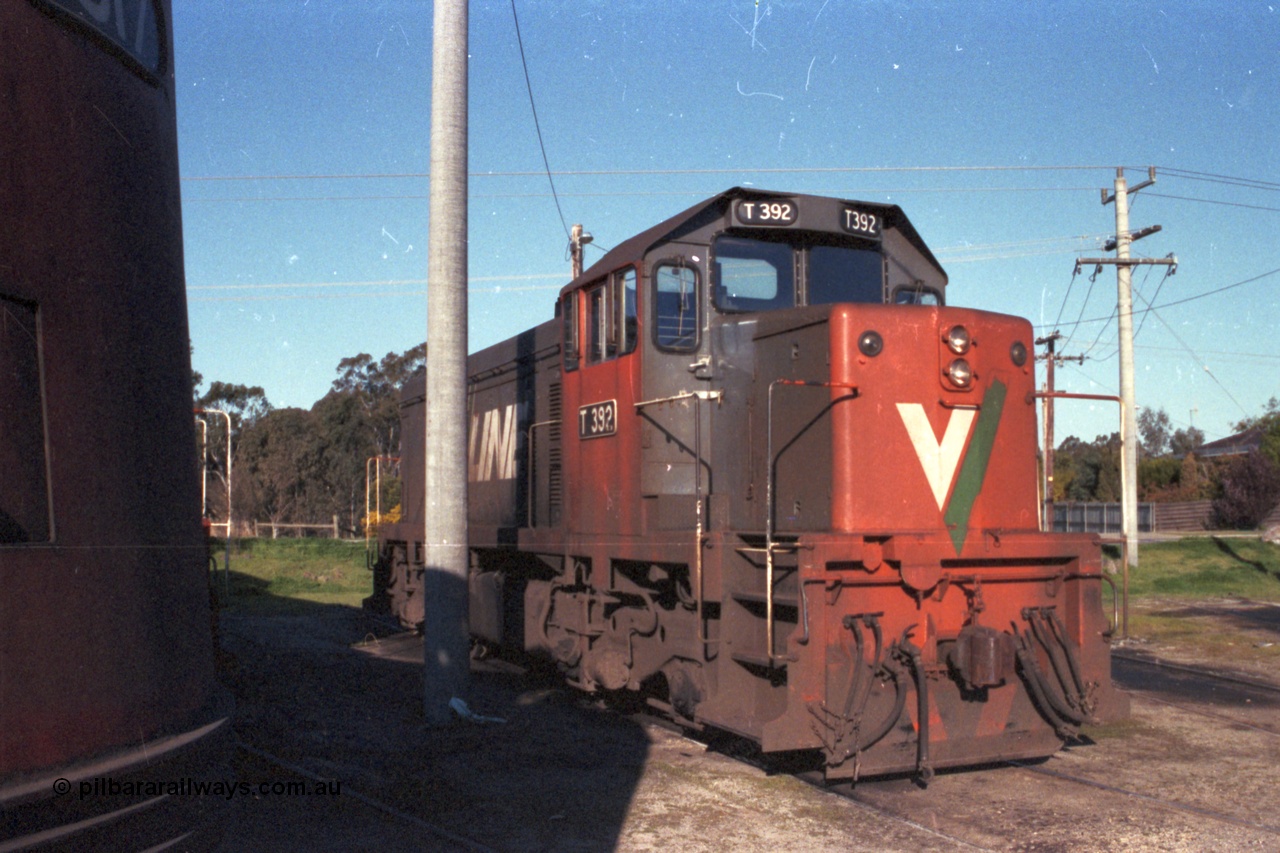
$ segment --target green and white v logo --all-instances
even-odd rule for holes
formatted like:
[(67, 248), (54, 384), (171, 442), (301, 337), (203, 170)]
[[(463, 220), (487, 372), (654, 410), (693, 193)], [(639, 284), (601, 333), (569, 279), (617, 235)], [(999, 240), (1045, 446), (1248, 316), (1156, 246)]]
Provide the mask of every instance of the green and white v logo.
[[(1007, 389), (1004, 383), (996, 380), (987, 390), (978, 411), (971, 409), (953, 409), (941, 440), (937, 439), (922, 404), (916, 403), (898, 403), (897, 407), (940, 511), (944, 511), (944, 521), (948, 527), (957, 555), (961, 552), (967, 532), (968, 519), (981, 488), (993, 447)], [(967, 453), (963, 451), (972, 430), (974, 434)], [(951, 501), (946, 500), (951, 491)]]

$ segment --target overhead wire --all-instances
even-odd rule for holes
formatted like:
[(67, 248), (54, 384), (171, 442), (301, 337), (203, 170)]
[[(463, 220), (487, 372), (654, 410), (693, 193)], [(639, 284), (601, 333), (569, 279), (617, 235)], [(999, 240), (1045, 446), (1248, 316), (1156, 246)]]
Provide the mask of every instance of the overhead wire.
[(1156, 316), (1156, 318), (1222, 391), (1237, 407), (1246, 418), (1250, 415), (1236, 398), (1216, 376), (1207, 365), (1195, 352), (1160, 315), (1140, 293), (1136, 295), (1147, 304), (1147, 310)]
[(1280, 182), (1269, 181), (1181, 169), (1176, 167), (1158, 167), (1161, 173), (1170, 176), (1226, 185), (1267, 190), (1280, 190)]
[[(472, 171), (467, 174), (472, 178), (505, 177), (579, 176), (588, 177), (651, 176), (734, 174), (821, 174), (951, 172), (985, 172), (1110, 170), (1111, 166), (1065, 165), (1061, 166), (894, 166), (872, 167), (777, 167), (759, 168), (753, 167), (682, 169), (624, 169), (552, 170), (548, 167), (543, 171), (501, 170)], [(181, 176), (183, 182), (217, 182), (275, 180), (344, 180), (430, 178), (429, 172), (405, 172), (401, 173), (338, 173), (311, 175), (302, 174)], [(1095, 189), (1082, 187), (1062, 189)]]
[(566, 239), (570, 239), (570, 231), (561, 207), (553, 179), (539, 122), (521, 35), (515, 0), (511, 0), (511, 8), (527, 90), (545, 170), (558, 214), (566, 235)]

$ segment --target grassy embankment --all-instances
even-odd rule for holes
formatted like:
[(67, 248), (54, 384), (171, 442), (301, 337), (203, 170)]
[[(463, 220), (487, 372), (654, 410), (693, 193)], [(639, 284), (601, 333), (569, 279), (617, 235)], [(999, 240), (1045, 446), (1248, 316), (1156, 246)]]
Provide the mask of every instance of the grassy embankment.
[[(372, 588), (372, 573), (366, 569), (364, 541), (305, 539), (245, 539), (234, 541), (231, 554), (230, 595), (225, 605), (232, 612), (261, 614), (298, 612), (311, 604), (341, 605), (359, 607)], [(222, 570), (224, 563), (222, 543), (218, 541), (214, 553), (218, 569), (214, 585), (221, 597), (223, 588)]]
[(1252, 539), (1223, 539), (1199, 537), (1170, 542), (1140, 545), (1138, 568), (1130, 573), (1129, 636), (1200, 659), (1280, 665), (1280, 608), (1271, 605), (1280, 605), (1280, 547)]

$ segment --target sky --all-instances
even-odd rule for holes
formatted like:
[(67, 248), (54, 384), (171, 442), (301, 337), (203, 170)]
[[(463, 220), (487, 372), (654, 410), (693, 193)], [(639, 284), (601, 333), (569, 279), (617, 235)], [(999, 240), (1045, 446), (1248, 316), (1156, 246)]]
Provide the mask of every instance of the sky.
[[(1076, 258), (1106, 257), (1102, 245), (1115, 231), (1115, 208), (1101, 201), (1121, 167), (1131, 186), (1156, 169), (1156, 183), (1131, 197), (1131, 229), (1161, 225), (1163, 230), (1134, 244), (1134, 256), (1177, 257), (1176, 275), (1152, 265), (1134, 271), (1137, 405), (1166, 411), (1176, 429), (1194, 426), (1219, 439), (1280, 390), (1280, 2), (987, 2), (671, 0), (660, 2), (515, 0), (520, 42), (510, 0), (470, 5), (469, 246), (470, 349), (484, 348), (551, 317), (557, 290), (569, 279), (566, 226), (581, 222), (596, 238), (586, 258), (730, 186), (745, 186), (899, 204), (949, 272), (948, 303), (1026, 316), (1041, 336), (1060, 329), (1059, 353), (1086, 357), (1056, 371), (1060, 391), (1118, 394), (1115, 267), (1074, 273)], [(175, 62), (187, 280), (194, 367), (205, 379), (262, 386), (272, 405), (308, 408), (328, 391), (341, 358), (402, 352), (425, 339), (432, 5), (402, 0), (174, 0)], [(1114, 403), (1065, 402), (1057, 406), (1056, 435), (1091, 438), (1119, 429)]]

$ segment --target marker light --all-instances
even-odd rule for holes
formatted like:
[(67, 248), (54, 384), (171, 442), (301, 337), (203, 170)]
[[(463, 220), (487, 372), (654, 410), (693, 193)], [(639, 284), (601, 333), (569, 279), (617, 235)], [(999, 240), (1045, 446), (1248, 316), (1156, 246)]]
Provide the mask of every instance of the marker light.
[(1016, 367), (1021, 367), (1025, 364), (1027, 357), (1027, 347), (1020, 341), (1015, 341), (1010, 348), (1010, 356), (1013, 363)]
[(955, 325), (947, 332), (945, 340), (948, 346), (954, 354), (961, 355), (968, 351), (971, 341), (968, 330), (963, 325)]
[(883, 349), (884, 343), (881, 335), (873, 330), (863, 331), (858, 340), (858, 347), (861, 353), (868, 357), (874, 357), (880, 354)]
[(955, 359), (949, 365), (946, 372), (948, 378), (952, 384), (959, 388), (969, 388), (973, 379), (972, 369), (968, 362), (964, 359)]

